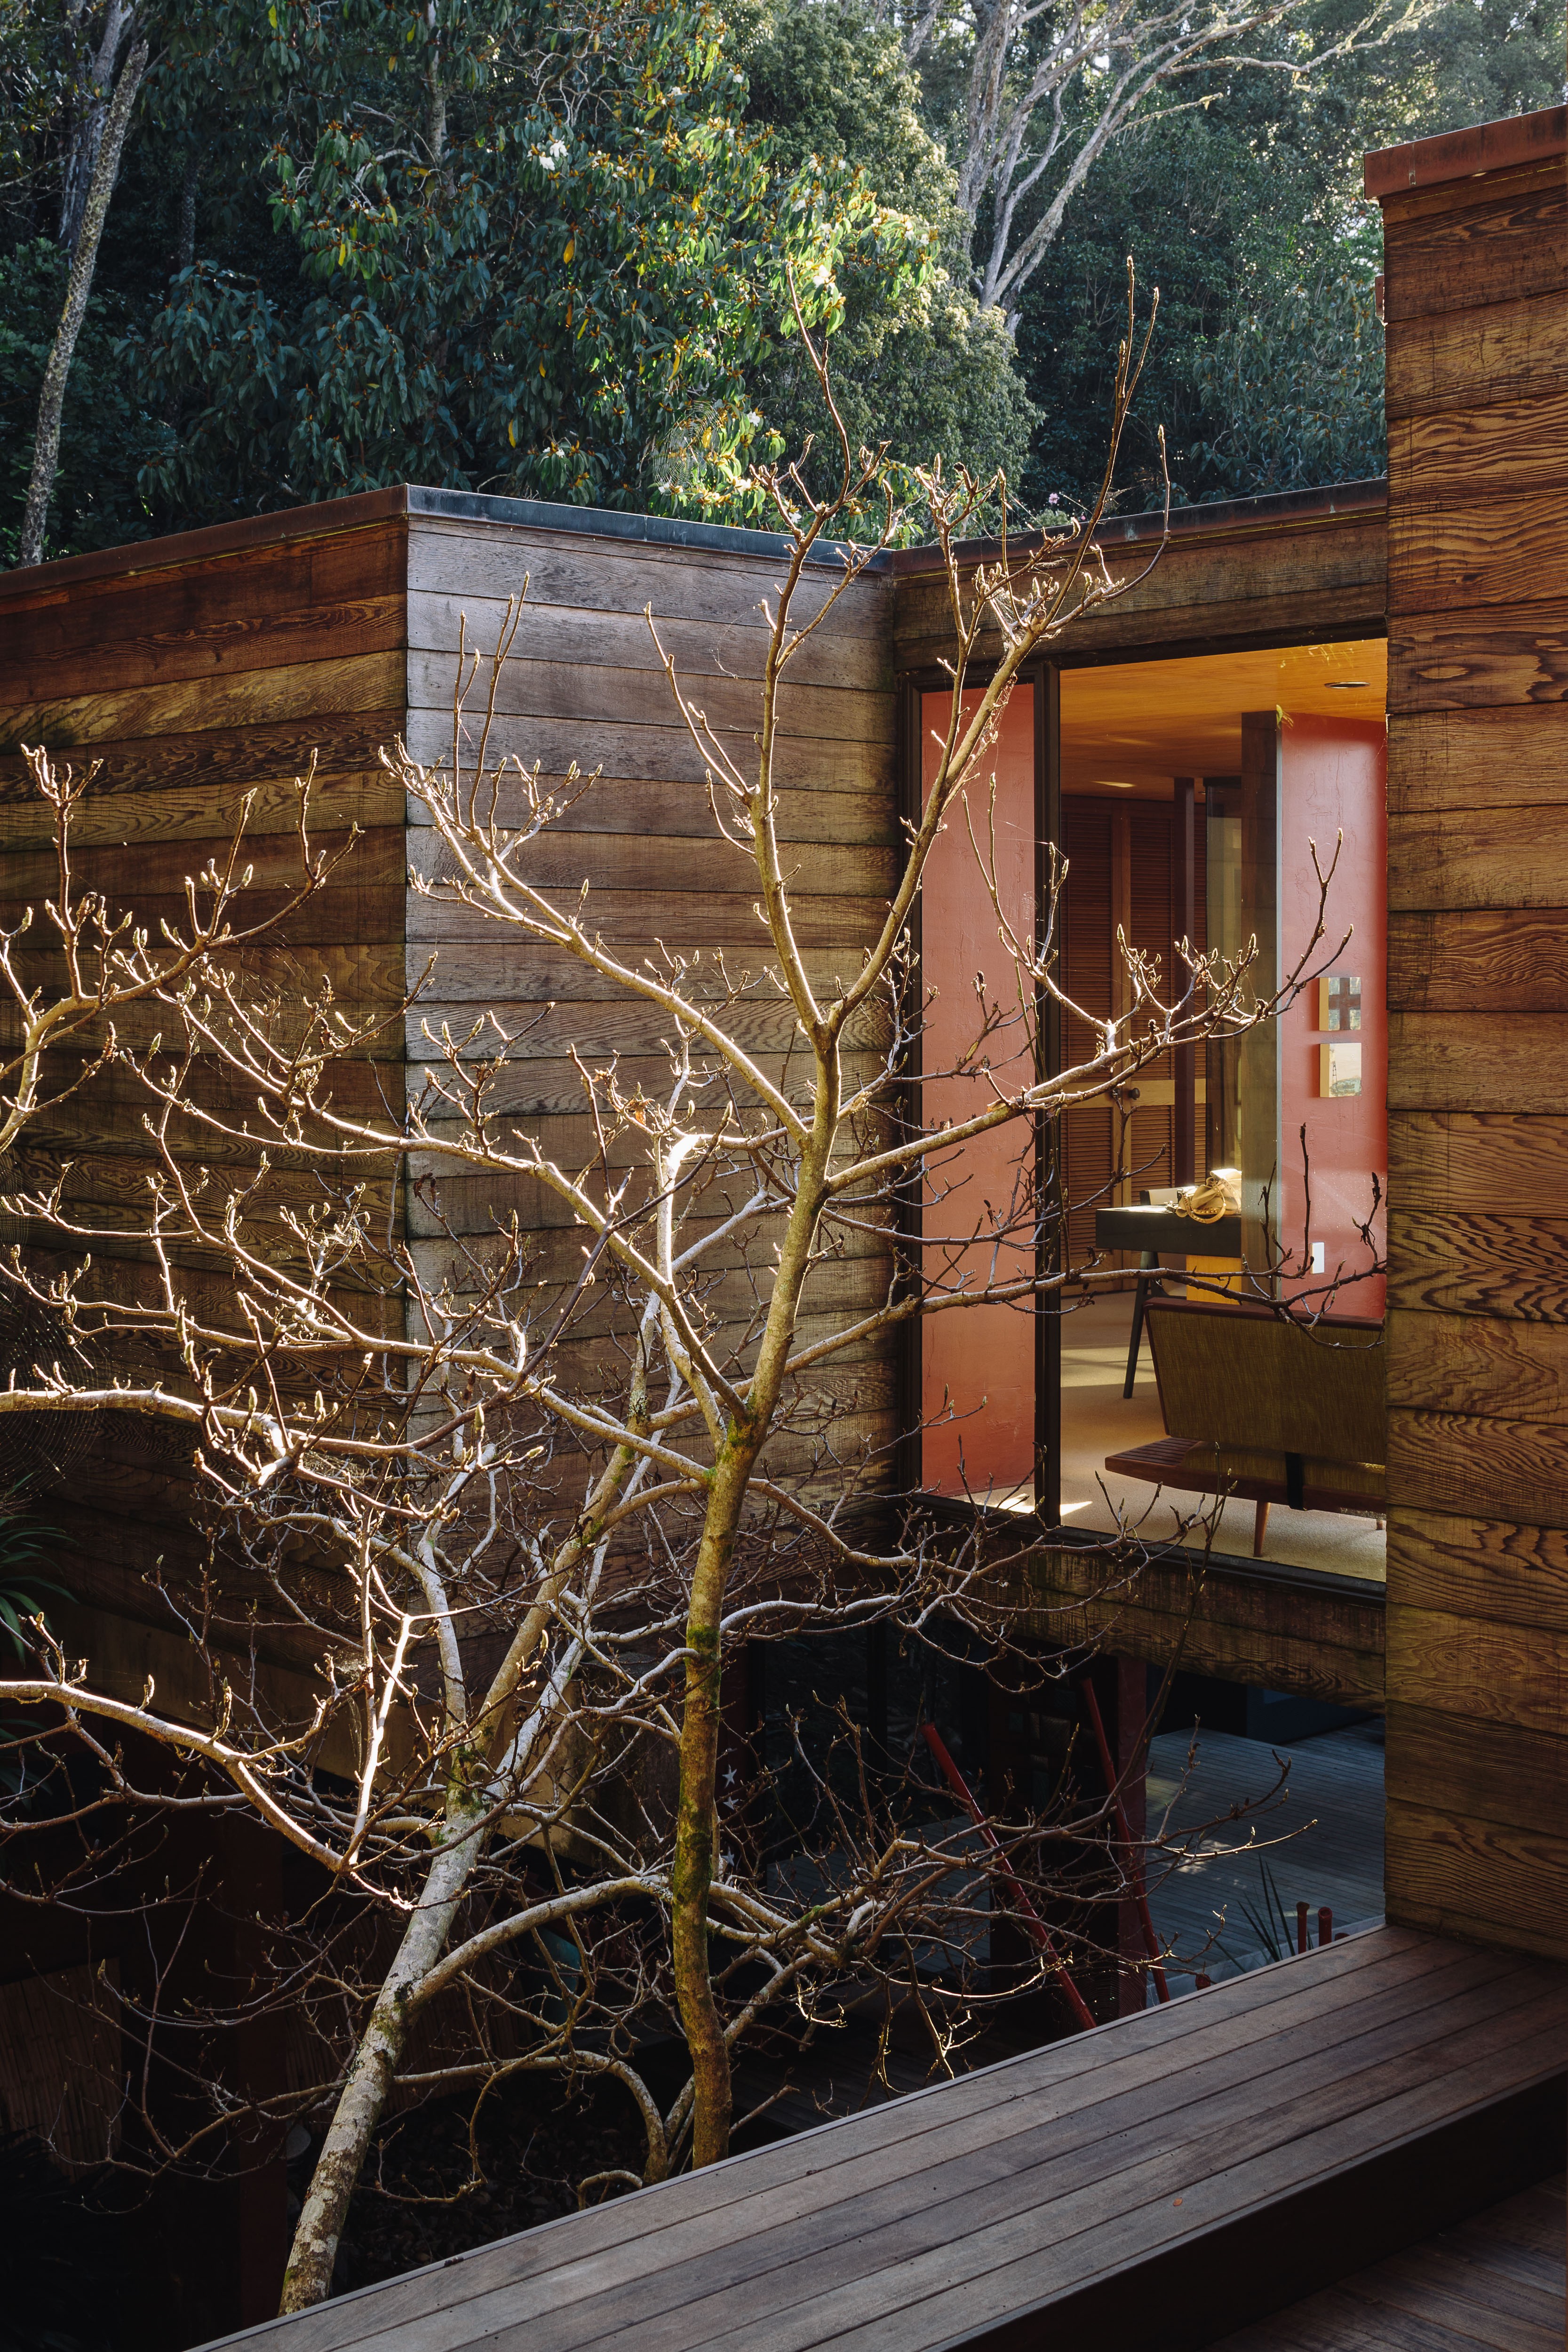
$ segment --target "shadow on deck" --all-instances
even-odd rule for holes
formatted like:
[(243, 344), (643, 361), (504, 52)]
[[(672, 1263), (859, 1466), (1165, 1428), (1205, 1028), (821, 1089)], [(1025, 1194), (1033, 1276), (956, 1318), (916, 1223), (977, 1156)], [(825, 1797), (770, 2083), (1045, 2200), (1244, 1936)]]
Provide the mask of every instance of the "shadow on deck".
[(1568, 2270), (1564, 2248), (1564, 2176), (1559, 2176), (1339, 2283), (1333, 2287), (1228, 2337), (1214, 2352), (1559, 2352), (1563, 2342)]
[(949, 2346), (1182, 2352), (1285, 2306), (1538, 2180), (1563, 2165), (1568, 1979), (1558, 1969), (1406, 1931), (1382, 1927), (656, 2188), (225, 2340), (282, 2352), (805, 2352), (829, 2345), (862, 2352), (937, 2352)]

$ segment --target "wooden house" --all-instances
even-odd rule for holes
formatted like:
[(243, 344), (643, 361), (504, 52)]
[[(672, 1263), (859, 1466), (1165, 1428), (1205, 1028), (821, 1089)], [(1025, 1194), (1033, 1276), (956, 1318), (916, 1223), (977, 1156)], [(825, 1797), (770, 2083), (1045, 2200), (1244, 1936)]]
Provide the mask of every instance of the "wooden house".
[[(417, 1087), (426, 1024), (469, 1017), (474, 1005), (552, 1010), (523, 1048), (517, 1109), (547, 1117), (563, 1149), (582, 1112), (567, 1050), (620, 1054), (630, 1078), (660, 1070), (655, 1015), (560, 992), (575, 985), (539, 954), (507, 956), (416, 896), (407, 880), (422, 856), (417, 819), (378, 756), (400, 738), (422, 760), (449, 745), (459, 625), (480, 649), (494, 644), (507, 597), (528, 586), (528, 606), (500, 707), (501, 747), (560, 777), (573, 761), (605, 772), (570, 831), (550, 835), (551, 880), (590, 878), (607, 939), (745, 950), (758, 932), (739, 856), (713, 840), (700, 763), (664, 680), (645, 612), (711, 717), (743, 751), (763, 638), (757, 606), (774, 579), (780, 543), (760, 533), (403, 488), (57, 563), (0, 580), (5, 908), (17, 911), (46, 882), (47, 816), (29, 793), (20, 747), (42, 742), (58, 760), (102, 763), (80, 827), (81, 876), (152, 919), (176, 911), (184, 877), (226, 844), (247, 793), (260, 885), (284, 888), (296, 870), (294, 778), (315, 758), (317, 825), (363, 828), (342, 887), (323, 892), (285, 940), (302, 978), (327, 977), (350, 1011), (392, 1008), (434, 955), (434, 980), (422, 1013), (379, 1049)], [(919, 551), (883, 560), (857, 587), (787, 692), (786, 827), (796, 853), (799, 937), (818, 971), (842, 964), (869, 934), (889, 884), (920, 681), (942, 653), (941, 588)], [(1382, 633), (1384, 492), (1373, 486), (1182, 512), (1151, 579), (1073, 637), (1073, 659), (1089, 664), (1295, 643), (1331, 630)], [(138, 1691), (149, 1669), (172, 1692), (184, 1668), (138, 1581), (179, 1512), (146, 1508), (169, 1473), (140, 1460), (134, 1433), (101, 1451), (96, 1476), (75, 1473), (61, 1507), (80, 1543), (79, 1601), (111, 1621), (116, 1678)], [(119, 1098), (104, 1087), (29, 1139), (35, 1155), (73, 1156), (92, 1198), (112, 1198), (131, 1141)], [(1378, 1635), (1361, 1624), (1339, 1639), (1360, 1661), (1332, 1674), (1274, 1661), (1277, 1682), (1358, 1699), (1375, 1696)], [(901, 1365), (846, 1365), (868, 1434), (884, 1444), (895, 1434)], [(1047, 835), (1057, 828), (1050, 739), (1054, 670), (1034, 679)], [(1136, 517), (1114, 526), (1110, 562), (1143, 570), (1158, 522)], [(446, 1186), (445, 1213), (485, 1222), (498, 1207), (489, 1179)], [(372, 1099), (384, 1074), (363, 1063), (341, 1080)], [(885, 1271), (874, 1257), (854, 1271), (870, 1295)], [(1227, 1662), (1248, 1674), (1261, 1663), (1255, 1649)]]
[[(1387, 696), (1386, 853), (1379, 903), (1363, 925), (1362, 1069), (1386, 1070), (1386, 1464), (1358, 1570), (1234, 1552), (1213, 1563), (1194, 1602), (1184, 1566), (1152, 1570), (1115, 1633), (1128, 1658), (1158, 1661), (1179, 1634), (1210, 1674), (1387, 1712), (1387, 1927), (884, 2109), (280, 2324), (253, 2340), (295, 2352), (478, 2344), (777, 2347), (1129, 2344), (1205, 2344), (1522, 2186), (1562, 2161), (1568, 1895), (1568, 1344), (1559, 1155), (1568, 1139), (1568, 766), (1561, 567), (1568, 511), (1568, 119), (1560, 110), (1369, 157), (1367, 184), (1385, 212), (1390, 474), (1383, 484), (1181, 511), (1150, 577), (1038, 664), (999, 762), (1031, 841), (1078, 826), (1084, 1001), (1118, 984), (1103, 940), (1117, 921), (1146, 943), (1199, 936), (1201, 832), (1283, 808), (1281, 779), (1379, 775)], [(422, 758), (447, 738), (458, 610), (482, 646), (526, 573), (531, 607), (503, 707), (508, 746), (558, 774), (571, 757), (605, 771), (559, 878), (589, 877), (626, 938), (749, 941), (750, 894), (707, 838), (705, 808), (640, 615), (650, 604), (673, 656), (742, 741), (777, 545), (763, 535), (400, 488), (0, 579), (0, 718), (7, 908), (37, 890), (39, 835), (18, 782), (19, 743), (105, 761), (91, 853), (126, 897), (155, 906), (251, 787), (281, 841), (293, 776), (314, 749), (328, 805), (370, 831), (356, 878), (291, 950), (329, 963), (352, 1002), (392, 1002), (436, 946), (438, 1002), (473, 1004), (499, 994), (482, 940), (429, 929), (405, 878), (422, 845), (376, 755), (397, 734)], [(921, 709), (948, 642), (933, 561), (916, 549), (879, 563), (795, 690), (793, 795), (805, 946), (840, 961), (874, 922), (921, 759)], [(130, 1683), (180, 1672), (137, 1597), (152, 1535), (125, 1465), (70, 1504), (92, 1645)], [(1057, 1343), (1030, 1339), (984, 1375), (996, 1402), (995, 1506), (1060, 1522), (1068, 1445)], [(1126, 1157), (1086, 1131), (1071, 1148), (1124, 1192), (1136, 1167), (1173, 1188), (1204, 1165), (1227, 1075), (1213, 1066), (1160, 1076)], [(656, 1045), (618, 1009), (562, 1002), (528, 1060), (529, 1107), (571, 1118), (560, 1057), (574, 1037), (636, 1057)], [(890, 1358), (858, 1371), (863, 1408), (893, 1437), (911, 1368)], [(1327, 1017), (1279, 1048), (1273, 1117), (1329, 1044)], [(1106, 527), (1108, 562), (1141, 567), (1157, 525), (1136, 516)], [(109, 1163), (119, 1148), (110, 1108), (52, 1143)], [(554, 998), (556, 977), (508, 966), (503, 1003)], [(1075, 1599), (1070, 1558), (1055, 1550), (1041, 1578), (1058, 1602)]]

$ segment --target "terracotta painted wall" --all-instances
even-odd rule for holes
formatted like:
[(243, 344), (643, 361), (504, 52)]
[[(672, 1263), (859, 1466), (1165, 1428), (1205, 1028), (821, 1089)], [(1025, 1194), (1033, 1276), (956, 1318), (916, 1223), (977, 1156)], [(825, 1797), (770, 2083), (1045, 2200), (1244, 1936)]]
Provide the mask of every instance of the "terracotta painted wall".
[[(922, 1481), (944, 1492), (1003, 1490), (1033, 1481), (1035, 1396), (1033, 1315), (1029, 1309), (985, 1307), (945, 1311), (928, 1319), (922, 1334), (922, 1413), (928, 1422), (952, 1405), (955, 1417), (926, 1430), (922, 1442)], [(932, 855), (924, 897), (921, 953), (926, 986), (936, 991), (921, 1053), (927, 1072), (951, 1067), (977, 1031), (975, 974), (984, 973), (988, 997), (1016, 995), (1012, 963), (999, 941), (996, 917), (962, 815), (955, 813)], [(1018, 688), (1003, 716), (994, 751), (996, 866), (1003, 903), (1021, 938), (1031, 940), (1035, 883), (1035, 722), (1033, 692)], [(958, 1188), (924, 1211), (927, 1243), (971, 1233), (986, 1220), (984, 1203), (1012, 1199), (1021, 1130), (1015, 1129), (973, 1143), (935, 1170), (938, 1183)], [(924, 1106), (929, 1118), (971, 1117), (993, 1097), (983, 1076), (927, 1079)], [(937, 759), (930, 730), (946, 725), (948, 697), (932, 693), (922, 698), (922, 788), (929, 789)], [(960, 1265), (976, 1285), (989, 1279), (994, 1253), (984, 1245), (963, 1251)], [(990, 820), (989, 782), (970, 791), (975, 837), (985, 845)], [(1014, 1054), (1010, 1077), (1018, 1076), (1016, 1027), (992, 1058), (1000, 1071)], [(1019, 1250), (998, 1262), (1001, 1274), (1029, 1269), (1033, 1253)]]
[[(1339, 834), (1344, 836), (1327, 908), (1327, 935), (1314, 961), (1331, 953), (1331, 970), (1358, 975), (1362, 984), (1362, 1026), (1339, 1041), (1362, 1045), (1362, 1093), (1329, 1099), (1320, 1093), (1321, 1048), (1331, 1034), (1321, 1028), (1318, 985), (1304, 989), (1282, 1018), (1280, 1038), (1281, 1160), (1280, 1237), (1293, 1265), (1310, 1259), (1310, 1242), (1323, 1243), (1326, 1276), (1343, 1266), (1347, 1277), (1332, 1303), (1332, 1313), (1380, 1315), (1384, 1307), (1384, 1276), (1355, 1275), (1370, 1258), (1357, 1224), (1372, 1220), (1380, 1259), (1384, 1255), (1387, 1184), (1386, 883), (1387, 879), (1386, 736), (1383, 725), (1301, 717), (1287, 722), (1281, 738), (1281, 828), (1282, 970), (1290, 971), (1310, 939), (1320, 903), (1310, 844), (1326, 868)], [(1322, 1290), (1324, 1276), (1286, 1282), (1288, 1295)], [(1373, 1220), (1373, 1176), (1375, 1171), (1380, 1206)]]

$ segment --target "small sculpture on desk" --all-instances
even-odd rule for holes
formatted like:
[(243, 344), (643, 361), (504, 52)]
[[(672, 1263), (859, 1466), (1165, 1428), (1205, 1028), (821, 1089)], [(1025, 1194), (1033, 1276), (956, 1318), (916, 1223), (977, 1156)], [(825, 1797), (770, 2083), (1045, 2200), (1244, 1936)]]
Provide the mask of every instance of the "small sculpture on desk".
[[(1241, 1171), (1236, 1167), (1215, 1168), (1183, 1202), (1184, 1213), (1201, 1223), (1217, 1223), (1221, 1218), (1239, 1216), (1241, 1206)], [(1213, 1304), (1221, 1304), (1242, 1289), (1245, 1268), (1240, 1257), (1195, 1255), (1187, 1256), (1188, 1296)]]
[(1214, 1170), (1192, 1188), (1179, 1194), (1179, 1204), (1184, 1214), (1204, 1223), (1215, 1222), (1224, 1215), (1238, 1213), (1240, 1209), (1240, 1170), (1224, 1168)]

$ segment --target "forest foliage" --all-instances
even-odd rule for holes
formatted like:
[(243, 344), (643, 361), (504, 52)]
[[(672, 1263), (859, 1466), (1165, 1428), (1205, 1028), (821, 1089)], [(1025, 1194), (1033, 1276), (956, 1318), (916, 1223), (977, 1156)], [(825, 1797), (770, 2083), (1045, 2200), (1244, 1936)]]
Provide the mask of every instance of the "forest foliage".
[[(1219, 61), (1158, 91), (1100, 157), (1010, 313), (978, 307), (978, 256), (992, 226), (959, 203), (970, 70), (986, 9), (903, 10), (882, 0), (144, 0), (153, 47), (70, 377), (47, 551), (58, 554), (400, 480), (605, 506), (746, 518), (745, 464), (821, 428), (815, 382), (788, 326), (791, 275), (813, 324), (831, 325), (847, 424), (908, 463), (1003, 468), (1027, 509), (1079, 501), (1095, 476), (1127, 254), (1163, 292), (1162, 330), (1132, 432), (1122, 503), (1146, 496), (1165, 426), (1178, 500), (1222, 498), (1382, 471), (1381, 339), (1372, 307), (1380, 226), (1359, 193), (1366, 148), (1554, 101), (1563, 94), (1560, 0), (1427, 0), (1415, 27), (1300, 77)], [(39, 386), (67, 278), (59, 220), (94, 11), (88, 0), (0, 0), (0, 561), (15, 561)], [(1361, 13), (1345, 0), (1319, 0), (1289, 31), (1303, 58), (1338, 40)], [(1055, 20), (1032, 14), (1007, 70), (1022, 73)], [(1067, 93), (1087, 122), (1099, 100), (1091, 61)]]

